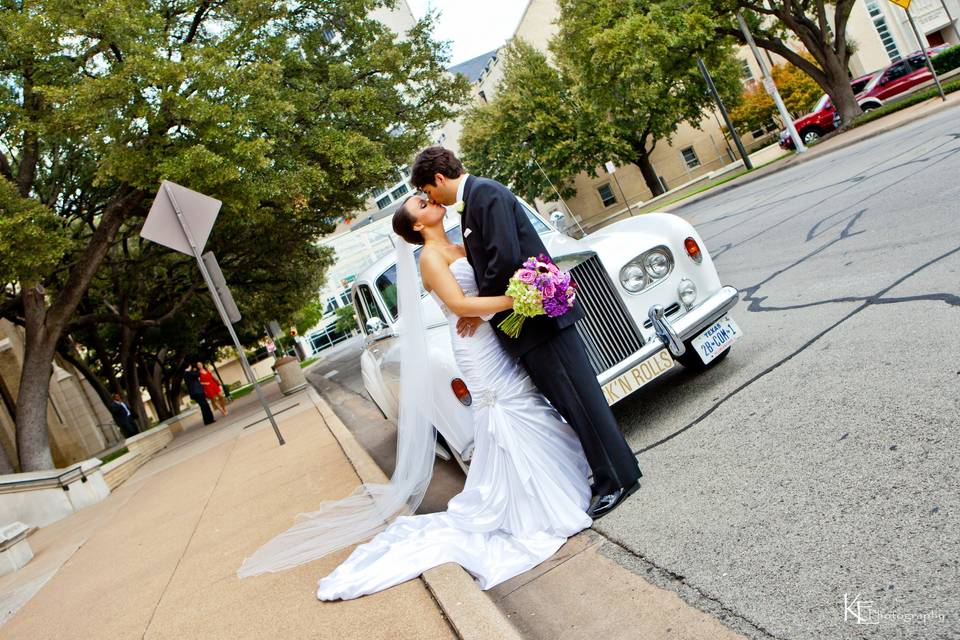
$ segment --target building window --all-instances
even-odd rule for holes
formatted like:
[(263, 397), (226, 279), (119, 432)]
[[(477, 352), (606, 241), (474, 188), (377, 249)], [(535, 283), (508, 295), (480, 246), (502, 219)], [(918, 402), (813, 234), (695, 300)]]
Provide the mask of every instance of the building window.
[(410, 177), (410, 168), (409, 166), (405, 166), (401, 168), (401, 170), (402, 176), (406, 177)]
[(691, 169), (700, 166), (700, 161), (693, 147), (692, 146), (681, 150), (681, 153), (687, 167)]
[(382, 209), (386, 207), (391, 203), (391, 199), (389, 195), (377, 200), (376, 204), (378, 209)]
[(871, 17), (876, 30), (891, 62), (896, 62), (900, 60), (902, 56), (892, 34), (889, 29), (883, 12), (877, 0), (868, 0), (866, 4), (867, 9)]
[(379, 187), (373, 190), (373, 198), (377, 198), (386, 193), (386, 189), (382, 187)]
[(602, 201), (604, 207), (607, 207), (617, 202), (617, 201), (610, 184), (604, 184), (597, 188), (598, 193)]
[(740, 74), (742, 80), (753, 80), (754, 78), (753, 73), (747, 60), (740, 58), (742, 59), (738, 59), (740, 66)]
[(405, 194), (410, 190), (406, 184), (402, 184), (392, 191), (391, 194), (392, 198), (397, 199)]

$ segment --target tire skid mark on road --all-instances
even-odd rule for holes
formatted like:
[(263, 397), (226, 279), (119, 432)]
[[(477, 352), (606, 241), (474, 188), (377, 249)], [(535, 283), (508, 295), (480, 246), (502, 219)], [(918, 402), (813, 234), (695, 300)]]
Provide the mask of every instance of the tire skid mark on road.
[[(718, 250), (709, 252), (714, 259), (732, 249), (743, 245), (791, 220), (796, 216), (816, 210), (833, 198), (848, 193), (852, 188), (882, 176), (887, 173), (915, 164), (921, 165), (916, 171), (903, 178), (886, 184), (878, 190), (862, 198), (856, 204), (879, 194), (928, 168), (935, 166), (934, 160), (944, 160), (960, 153), (960, 146), (942, 149), (952, 142), (960, 141), (960, 134), (946, 134), (947, 139), (922, 152), (922, 156), (902, 161), (871, 174), (869, 173), (892, 159), (885, 159), (859, 171), (855, 175), (821, 187), (788, 196), (778, 197), (797, 181), (793, 181), (778, 189), (772, 194), (762, 191), (753, 198), (754, 202), (746, 207), (738, 207), (736, 213), (723, 215), (720, 219), (728, 219), (733, 217), (746, 216), (737, 222), (704, 238), (707, 245), (724, 234), (745, 224), (753, 222), (776, 209), (776, 205), (789, 203), (797, 199), (817, 194), (835, 187), (845, 187), (824, 197), (794, 214), (790, 215), (752, 235), (735, 243), (728, 243)], [(934, 142), (936, 138), (919, 143), (901, 152), (897, 158)], [(807, 240), (811, 240), (820, 235), (816, 224), (808, 233)], [(697, 222), (697, 226), (703, 226), (711, 221)], [(774, 200), (767, 199), (772, 195)]]
[[(842, 219), (820, 230), (820, 226), (826, 221), (859, 205), (864, 201), (870, 199), (911, 179), (923, 171), (936, 165), (928, 161), (934, 158), (945, 159), (960, 154), (960, 145), (931, 155), (904, 161), (872, 175), (860, 178), (853, 182), (849, 179), (824, 187), (824, 189), (843, 184), (850, 183), (847, 188), (827, 196), (815, 203), (777, 222), (738, 242), (725, 244), (719, 251), (711, 251), (711, 257), (715, 260), (732, 249), (739, 247), (790, 221), (795, 217), (816, 210), (831, 199), (846, 193), (855, 186), (878, 177), (889, 171), (920, 163), (916, 170), (863, 196), (856, 202), (826, 216), (811, 227), (807, 234), (807, 241), (812, 240), (841, 223)], [(768, 212), (772, 206), (782, 201), (763, 203), (763, 209), (755, 215), (745, 219), (704, 240), (709, 244), (710, 240), (746, 222), (753, 221)], [(958, 139), (952, 138), (938, 145), (926, 153), (930, 153)], [(806, 192), (784, 200), (788, 201), (813, 192)]]
[(894, 298), (884, 298), (885, 294), (925, 269), (954, 255), (960, 253), (960, 246), (957, 246), (919, 266), (898, 278), (891, 284), (863, 300), (862, 304), (811, 338), (794, 351), (752, 377), (718, 400), (699, 416), (681, 428), (649, 445), (633, 451), (634, 455), (639, 455), (655, 448), (671, 440), (705, 420), (725, 403), (758, 381), (790, 361), (838, 327), (868, 308), (879, 305), (932, 300), (944, 301), (951, 305), (960, 306), (960, 297), (952, 294), (932, 294)]

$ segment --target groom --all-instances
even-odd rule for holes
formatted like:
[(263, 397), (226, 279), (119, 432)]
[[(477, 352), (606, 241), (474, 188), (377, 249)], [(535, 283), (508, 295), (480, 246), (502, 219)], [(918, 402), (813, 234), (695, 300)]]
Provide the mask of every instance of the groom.
[[(577, 433), (594, 477), (593, 491), (595, 498), (588, 513), (593, 519), (606, 514), (639, 488), (640, 471), (635, 458), (621, 433), (597, 381), (574, 323), (584, 316), (581, 307), (576, 304), (571, 311), (557, 319), (544, 316), (527, 319), (519, 336), (512, 339), (497, 329), (497, 335), (506, 351), (521, 361), (534, 383)], [(448, 206), (460, 202), (462, 232), (468, 260), (475, 271), (481, 296), (500, 296), (506, 291), (509, 279), (527, 258), (548, 252), (514, 194), (498, 182), (468, 175), (453, 152), (435, 145), (420, 152), (411, 168), (411, 183), (435, 202)], [(459, 327), (471, 334), (474, 319), (462, 320)], [(494, 327), (508, 315), (508, 310), (495, 316), (491, 322)]]

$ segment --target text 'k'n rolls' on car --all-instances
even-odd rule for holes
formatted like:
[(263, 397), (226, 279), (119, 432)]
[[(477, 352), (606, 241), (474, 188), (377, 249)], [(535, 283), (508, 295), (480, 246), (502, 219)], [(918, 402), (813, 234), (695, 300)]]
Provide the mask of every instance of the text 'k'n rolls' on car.
[[(557, 231), (521, 200), (524, 210), (558, 266), (570, 272), (577, 287), (577, 300), (586, 316), (575, 324), (608, 403), (613, 405), (672, 368), (676, 362), (695, 370), (704, 370), (720, 362), (743, 333), (728, 314), (738, 300), (738, 290), (722, 284), (707, 249), (692, 225), (674, 214), (652, 213), (626, 219), (578, 240)], [(365, 340), (361, 361), (362, 379), (367, 392), (387, 419), (397, 420), (400, 367), (395, 259), (392, 253), (358, 274), (352, 289), (354, 306)], [(473, 423), (469, 407), (474, 401), (455, 364), (448, 325), (436, 301), (424, 292), (421, 302), (427, 327), (437, 415), (435, 427), (453, 458), (466, 470), (473, 452)], [(449, 213), (444, 227), (452, 242), (462, 242), (459, 215)], [(438, 450), (438, 454), (446, 458), (447, 452)]]

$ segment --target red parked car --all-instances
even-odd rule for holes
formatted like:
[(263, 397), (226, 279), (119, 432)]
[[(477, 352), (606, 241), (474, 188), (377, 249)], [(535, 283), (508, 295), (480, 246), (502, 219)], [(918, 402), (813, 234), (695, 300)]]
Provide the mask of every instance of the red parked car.
[[(835, 109), (828, 95), (824, 94), (810, 113), (793, 121), (798, 133), (805, 144), (810, 144), (822, 136), (836, 129), (835, 116)], [(851, 84), (854, 94), (860, 94), (876, 74), (869, 74), (853, 80)], [(785, 149), (794, 149), (793, 140), (785, 129), (780, 135), (780, 146)]]
[[(890, 99), (906, 92), (925, 82), (932, 80), (932, 75), (926, 65), (926, 61), (923, 53), (918, 51), (909, 55), (904, 59), (889, 66), (871, 80), (861, 94), (857, 96), (862, 109), (866, 111), (881, 106)], [(951, 45), (940, 45), (927, 50), (928, 55), (935, 56)]]

